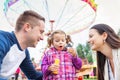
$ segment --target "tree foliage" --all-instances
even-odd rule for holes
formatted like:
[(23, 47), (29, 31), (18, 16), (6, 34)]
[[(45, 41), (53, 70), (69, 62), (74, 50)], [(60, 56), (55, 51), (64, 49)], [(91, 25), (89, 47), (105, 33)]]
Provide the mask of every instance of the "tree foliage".
[(92, 54), (92, 50), (91, 52), (90, 46), (87, 42), (86, 45), (78, 44), (78, 46), (76, 48), (77, 52), (79, 57), (83, 59), (86, 58), (87, 58), (89, 63), (93, 63)]

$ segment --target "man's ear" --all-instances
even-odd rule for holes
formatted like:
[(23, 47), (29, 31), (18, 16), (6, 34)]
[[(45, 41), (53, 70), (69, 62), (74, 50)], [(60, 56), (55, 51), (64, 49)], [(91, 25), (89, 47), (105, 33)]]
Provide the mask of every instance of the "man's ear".
[(24, 25), (24, 29), (27, 33), (30, 29), (31, 31), (31, 25), (29, 23), (25, 23)]

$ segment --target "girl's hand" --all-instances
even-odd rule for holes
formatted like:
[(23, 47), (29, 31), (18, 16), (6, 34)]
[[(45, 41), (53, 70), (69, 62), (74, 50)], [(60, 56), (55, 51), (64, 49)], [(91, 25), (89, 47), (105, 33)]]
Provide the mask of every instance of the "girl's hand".
[(59, 65), (53, 64), (50, 66), (49, 66), (48, 70), (52, 71), (52, 73), (60, 71), (59, 70)]
[(76, 50), (73, 48), (72, 47), (68, 47), (67, 50), (67, 51), (73, 55), (75, 58), (76, 54)]

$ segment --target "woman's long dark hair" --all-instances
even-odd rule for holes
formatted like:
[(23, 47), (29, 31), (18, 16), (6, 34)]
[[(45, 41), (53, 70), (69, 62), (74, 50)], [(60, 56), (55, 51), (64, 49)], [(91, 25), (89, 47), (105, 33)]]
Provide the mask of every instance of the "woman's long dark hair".
[[(108, 35), (108, 36), (106, 40), (107, 44), (113, 49), (115, 49), (120, 48), (120, 38), (109, 25), (103, 24), (97, 24), (92, 27), (90, 28), (92, 29), (96, 29), (101, 36), (105, 31), (107, 33)], [(106, 56), (101, 53), (102, 52), (97, 51), (97, 61), (98, 75), (98, 80), (104, 80), (104, 67), (106, 59)]]

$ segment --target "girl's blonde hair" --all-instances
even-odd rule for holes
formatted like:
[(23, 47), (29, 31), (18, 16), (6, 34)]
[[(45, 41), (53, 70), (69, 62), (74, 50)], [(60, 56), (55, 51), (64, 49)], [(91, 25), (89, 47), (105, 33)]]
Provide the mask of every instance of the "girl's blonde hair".
[(55, 30), (55, 31), (51, 33), (52, 34), (48, 37), (47, 41), (48, 45), (48, 47), (52, 47), (51, 46), (53, 42), (53, 36), (56, 34), (64, 34), (66, 39), (67, 39), (67, 36), (65, 32), (61, 30)]

